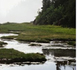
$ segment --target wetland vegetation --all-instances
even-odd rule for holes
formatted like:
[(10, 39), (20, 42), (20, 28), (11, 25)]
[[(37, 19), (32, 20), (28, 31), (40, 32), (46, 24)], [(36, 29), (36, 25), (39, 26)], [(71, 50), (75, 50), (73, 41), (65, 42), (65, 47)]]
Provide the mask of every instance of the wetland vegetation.
[[(2, 67), (3, 65), (10, 65), (11, 63), (15, 65), (16, 63), (19, 64), (23, 65), (23, 62), (25, 65), (22, 67), (20, 66), (18, 67), (11, 65), (12, 66), (9, 70), (13, 70), (12, 68), (15, 70), (19, 69), (22, 70), (56, 70), (76, 70), (76, 25), (76, 16), (75, 12), (76, 12), (75, 6), (76, 1), (75, 0), (71, 1), (73, 0), (43, 0), (42, 3), (43, 7), (42, 5), (41, 11), (38, 10), (38, 14), (34, 20), (29, 23), (23, 22), (25, 23), (17, 23), (9, 22), (1, 24), (0, 25), (0, 68), (2, 70), (3, 70), (8, 70), (8, 66), (5, 67), (5, 69)], [(31, 64), (30, 66), (26, 65), (25, 63), (26, 62), (32, 63), (31, 62), (35, 64), (35, 65)], [(35, 63), (39, 63), (42, 62), (45, 64), (37, 64), (37, 66)], [(5, 44), (9, 43), (8, 44), (8, 45)], [(10, 39), (12, 40), (7, 40)], [(16, 69), (15, 68), (16, 67)]]
[(8, 33), (13, 32), (11, 33), (16, 33), (19, 35), (17, 36), (11, 36), (3, 37), (1, 38), (10, 39), (15, 39), (20, 41), (33, 42), (50, 42), (52, 40), (62, 40), (66, 41), (64, 40), (68, 41), (67, 40), (71, 41), (75, 41), (76, 37), (76, 29), (74, 28), (65, 28), (60, 26), (50, 25), (34, 25), (31, 23), (25, 23), (19, 24), (11, 23), (8, 23), (4, 24), (0, 24), (0, 33)]
[(46, 61), (45, 56), (43, 54), (35, 53), (30, 53), (26, 54), (22, 52), (16, 51), (18, 50), (10, 49), (0, 49), (0, 63), (8, 63), (21, 62), (28, 62), (26, 61), (31, 62), (39, 62)]
[[(68, 61), (71, 61), (70, 66), (74, 61), (74, 63), (76, 62), (75, 58), (76, 52), (75, 45), (76, 45), (76, 40), (75, 42), (76, 38), (75, 34), (76, 29), (74, 28), (64, 28), (60, 26), (48, 25), (34, 25), (31, 23), (27, 23), (29, 24), (25, 23), (17, 24), (12, 23), (8, 23), (4, 24), (0, 24), (0, 30), (1, 36), (0, 36), (1, 41), (6, 42), (9, 44), (3, 48), (7, 48), (5, 49), (0, 49), (0, 63), (4, 64), (8, 63), (6, 64), (14, 63), (12, 64), (17, 63), (18, 65), (18, 63), (22, 64), (27, 62), (36, 62), (34, 63), (46, 61), (46, 63), (43, 63), (45, 64), (41, 66), (44, 68), (47, 66), (51, 67), (52, 70), (52, 67), (56, 68), (54, 67), (57, 65), (53, 66), (52, 63), (53, 61), (53, 64), (56, 64), (56, 63), (62, 65), (59, 63), (65, 63), (63, 64), (68, 66), (67, 64)], [(67, 43), (71, 45), (75, 46), (75, 47), (74, 47), (67, 45)], [(42, 42), (43, 43), (38, 43), (38, 42)], [(37, 65), (37, 67), (39, 66), (41, 65)], [(15, 33), (15, 35), (12, 34)], [(48, 69), (49, 68), (45, 69), (48, 70)], [(10, 40), (7, 39), (12, 39)], [(12, 49), (9, 48), (14, 48)], [(45, 45), (46, 43), (46, 47)], [(58, 56), (58, 60), (57, 58)], [(70, 67), (66, 67), (68, 68)], [(23, 42), (25, 43), (22, 43)], [(27, 43), (28, 42), (30, 43)], [(35, 47), (32, 47), (33, 46)], [(39, 46), (41, 47), (38, 47)], [(10, 49), (7, 49), (8, 48)], [(40, 54), (41, 53), (43, 54)], [(50, 65), (47, 65), (48, 64)], [(34, 65), (33, 66), (34, 68)]]

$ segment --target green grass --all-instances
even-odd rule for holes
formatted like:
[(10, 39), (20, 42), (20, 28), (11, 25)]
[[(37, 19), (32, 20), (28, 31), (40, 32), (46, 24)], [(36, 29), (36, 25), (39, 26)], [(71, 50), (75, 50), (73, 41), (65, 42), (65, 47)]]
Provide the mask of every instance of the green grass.
[[(64, 39), (69, 40), (67, 39), (71, 40), (75, 40), (76, 38), (76, 29), (72, 28), (64, 28), (60, 26), (48, 25), (35, 25), (28, 23), (16, 24), (10, 23), (12, 24), (4, 24), (0, 25), (0, 32), (3, 33), (13, 31), (13, 33), (18, 33), (19, 34), (17, 38), (16, 36), (17, 40), (26, 41), (31, 41), (44, 42), (48, 42), (53, 39)], [(9, 36), (8, 38), (10, 38)]]
[[(26, 54), (22, 52), (16, 51), (18, 50), (10, 49), (0, 49), (0, 62), (7, 62), (7, 61), (10, 62), (24, 62), (28, 61), (33, 62), (37, 62), (46, 61), (45, 56), (43, 54), (35, 53), (30, 53)], [(2, 58), (2, 61), (1, 60)], [(7, 60), (4, 60), (5, 59)], [(9, 59), (10, 59), (10, 60), (9, 61)]]

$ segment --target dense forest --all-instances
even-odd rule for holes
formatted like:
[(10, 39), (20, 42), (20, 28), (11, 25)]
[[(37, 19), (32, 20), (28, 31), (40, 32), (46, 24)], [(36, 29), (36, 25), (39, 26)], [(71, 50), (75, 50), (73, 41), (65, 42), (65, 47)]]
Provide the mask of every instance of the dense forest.
[(51, 24), (56, 25), (60, 25), (64, 27), (71, 27), (75, 28), (76, 22), (76, 1), (74, 0), (43, 0), (42, 2), (43, 4), (42, 11), (38, 13), (38, 15), (34, 21), (33, 23), (36, 24), (40, 24), (41, 25), (45, 24), (45, 25), (49, 24), (53, 25)]

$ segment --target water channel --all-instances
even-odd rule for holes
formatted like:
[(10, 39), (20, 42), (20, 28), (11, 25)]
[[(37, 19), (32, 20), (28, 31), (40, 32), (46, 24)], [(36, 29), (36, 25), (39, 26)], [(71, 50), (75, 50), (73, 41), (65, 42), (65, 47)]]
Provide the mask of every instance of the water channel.
[[(47, 61), (44, 63), (39, 63), (25, 64), (18, 65), (16, 64), (8, 64), (10, 65), (6, 64), (0, 64), (0, 70), (76, 70), (76, 60), (75, 62), (76, 58), (75, 53), (76, 48), (71, 46), (72, 45), (67, 45), (66, 43), (59, 41), (58, 42), (52, 41), (49, 43), (38, 43), (42, 45), (43, 46), (29, 46), (30, 43), (15, 41), (17, 40), (10, 40), (4, 39), (0, 39), (0, 41), (2, 41), (8, 43), (8, 45), (6, 45), (2, 48), (9, 48), (7, 49), (12, 48), (19, 51), (26, 53), (43, 53), (46, 57)], [(5, 36), (17, 35), (18, 34), (14, 34), (8, 33), (10, 34), (0, 34), (0, 37)], [(35, 43), (36, 42), (31, 42), (31, 43)], [(1, 47), (0, 49), (2, 49)]]

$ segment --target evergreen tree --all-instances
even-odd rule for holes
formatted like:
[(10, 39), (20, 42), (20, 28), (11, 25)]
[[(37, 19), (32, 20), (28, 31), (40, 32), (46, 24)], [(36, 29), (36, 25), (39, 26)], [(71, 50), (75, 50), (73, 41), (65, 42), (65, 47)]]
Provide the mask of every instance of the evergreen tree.
[(75, 17), (76, 13), (75, 15), (76, 11), (76, 7), (75, 2), (77, 1), (73, 0), (43, 0), (43, 4), (42, 11), (39, 13), (34, 22), (34, 24), (51, 24), (60, 25), (64, 27), (75, 27), (76, 21), (75, 23), (76, 19), (76, 15)]

